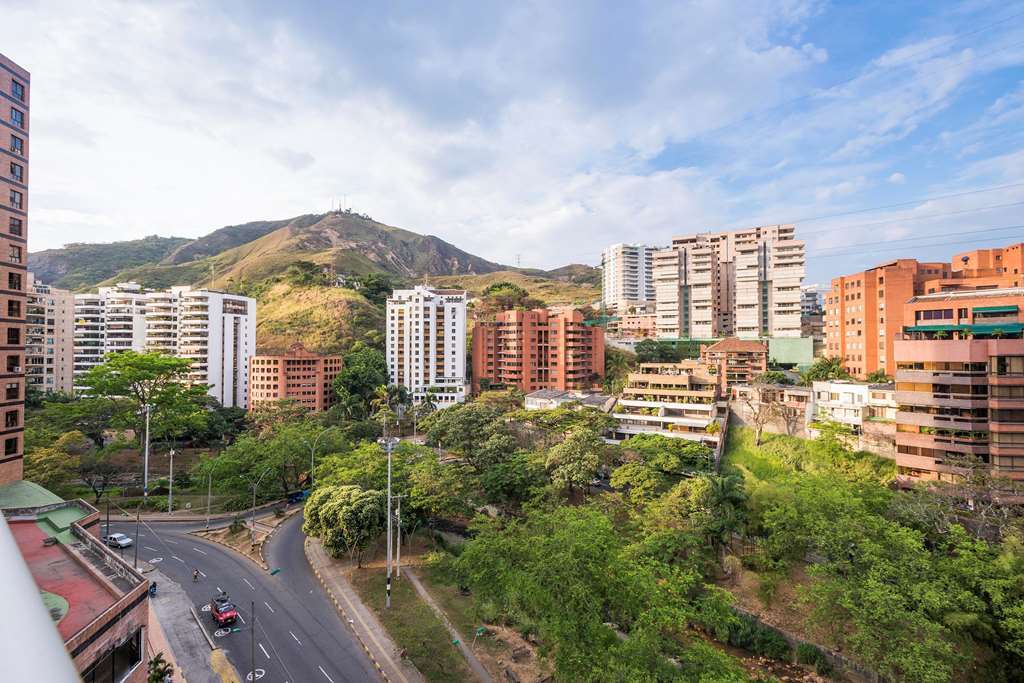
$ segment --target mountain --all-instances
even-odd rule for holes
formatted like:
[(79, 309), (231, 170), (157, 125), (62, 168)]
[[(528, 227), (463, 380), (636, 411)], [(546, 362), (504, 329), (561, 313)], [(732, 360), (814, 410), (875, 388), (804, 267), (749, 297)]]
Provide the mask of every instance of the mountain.
[(575, 283), (568, 280), (548, 277), (546, 271), (529, 271), (542, 274), (530, 274), (518, 271), (505, 270), (479, 275), (458, 275), (435, 277), (430, 278), (430, 283), (441, 287), (465, 289), (471, 296), (479, 296), (488, 286), (501, 282), (509, 282), (524, 288), (531, 297), (541, 301), (546, 305), (571, 304), (580, 306), (590, 304), (601, 298), (601, 287), (586, 283)]
[(102, 244), (70, 243), (59, 249), (52, 249), (29, 254), (29, 267), (39, 281), (65, 288), (74, 289), (89, 287), (112, 276), (122, 269), (160, 261), (192, 241), (185, 238), (150, 236), (143, 239)]

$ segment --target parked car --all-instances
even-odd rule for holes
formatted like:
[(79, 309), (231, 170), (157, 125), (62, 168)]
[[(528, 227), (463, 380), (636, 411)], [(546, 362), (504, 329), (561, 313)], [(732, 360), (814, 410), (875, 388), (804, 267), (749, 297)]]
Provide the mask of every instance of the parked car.
[(133, 540), (124, 534), (120, 533), (115, 533), (104, 537), (103, 540), (108, 547), (124, 548), (129, 547), (133, 544)]
[(235, 623), (238, 617), (237, 610), (226, 594), (221, 594), (212, 599), (210, 605), (210, 612), (213, 619), (220, 627)]

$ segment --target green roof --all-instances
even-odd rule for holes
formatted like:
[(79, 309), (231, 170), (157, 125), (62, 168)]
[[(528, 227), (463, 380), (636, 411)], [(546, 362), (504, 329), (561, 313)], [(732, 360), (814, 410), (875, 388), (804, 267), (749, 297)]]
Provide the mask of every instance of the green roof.
[(30, 481), (22, 480), (0, 487), (0, 509), (38, 507), (63, 502), (63, 499), (41, 486)]
[(1018, 312), (1019, 309), (1017, 305), (1006, 305), (1002, 306), (976, 307), (971, 308), (973, 313), (985, 312), (986, 313), (1013, 313)]

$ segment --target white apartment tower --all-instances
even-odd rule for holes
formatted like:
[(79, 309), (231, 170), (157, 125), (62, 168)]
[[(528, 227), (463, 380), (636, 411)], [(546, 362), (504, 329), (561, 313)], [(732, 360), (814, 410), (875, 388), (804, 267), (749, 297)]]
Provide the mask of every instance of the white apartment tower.
[(772, 225), (721, 233), (704, 233), (673, 238), (671, 247), (654, 253), (654, 280), (658, 336), (664, 338), (709, 339), (728, 336), (744, 338), (773, 337), (799, 337), (801, 333), (801, 287), (805, 273), (804, 242), (795, 239), (795, 225)]
[(656, 249), (644, 245), (619, 243), (606, 248), (602, 253), (602, 299), (605, 307), (619, 311), (625, 310), (628, 306), (645, 304), (655, 299), (653, 275), (653, 255)]
[(106, 353), (128, 350), (143, 351), (145, 344), (145, 308), (148, 295), (138, 283), (126, 282), (110, 287), (99, 287), (97, 294), (75, 294), (74, 299), (73, 376), (77, 378), (94, 366), (101, 364)]
[(256, 301), (251, 298), (217, 291), (180, 286), (161, 291), (145, 291), (135, 283), (121, 283), (114, 287), (100, 288), (98, 294), (75, 294), (74, 373), (76, 377), (101, 362), (107, 353), (125, 350), (158, 351), (190, 360), (192, 365), (188, 381), (209, 385), (209, 394), (226, 407), (248, 408), (248, 359), (255, 353)]
[(413, 289), (395, 290), (387, 301), (387, 358), (391, 383), (406, 386), (415, 402), (419, 403), (430, 388), (438, 407), (445, 407), (464, 402), (466, 395), (466, 291), (418, 286)]
[(73, 369), (74, 296), (70, 291), (51, 287), (35, 280), (33, 274), (28, 273), (28, 296), (26, 314), (26, 384), (46, 393), (57, 391), (71, 392), (73, 385), (72, 373)]

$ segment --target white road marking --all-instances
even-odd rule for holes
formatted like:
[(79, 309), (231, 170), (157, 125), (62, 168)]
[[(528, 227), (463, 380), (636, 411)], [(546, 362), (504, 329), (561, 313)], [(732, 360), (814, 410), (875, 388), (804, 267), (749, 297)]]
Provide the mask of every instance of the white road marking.
[(323, 668), (323, 667), (318, 665), (318, 667), (322, 674), (327, 678), (330, 683), (334, 683), (333, 680), (327, 673)]
[(171, 544), (177, 544), (177, 541), (172, 540), (168, 539), (164, 539), (163, 538), (164, 542)]
[(255, 590), (255, 589), (253, 585), (246, 579), (243, 576), (243, 580), (254, 592)]
[(199, 574), (205, 578), (208, 576), (201, 570), (199, 570)]
[(244, 619), (241, 614), (240, 612), (238, 615), (239, 620), (244, 624), (246, 623)]
[(262, 644), (263, 643), (258, 643), (258, 645), (260, 649), (268, 659), (270, 659), (270, 655), (269, 654)]
[(176, 556), (172, 555), (171, 557), (176, 560), (183, 563), (185, 562), (180, 558)]
[(145, 549), (155, 552), (157, 551), (157, 549), (149, 546), (144, 546)]
[(218, 593), (223, 593), (223, 589), (222, 591), (221, 587), (217, 586), (216, 588), (217, 588)]
[(273, 615), (274, 612), (275, 613), (272, 607), (265, 601), (264, 602), (264, 603)]
[(289, 631), (289, 632), (291, 636), (300, 646), (302, 645), (301, 641), (297, 638), (293, 632)]
[(207, 554), (206, 552), (194, 547), (192, 549), (197, 552), (204, 555), (208, 555)]

